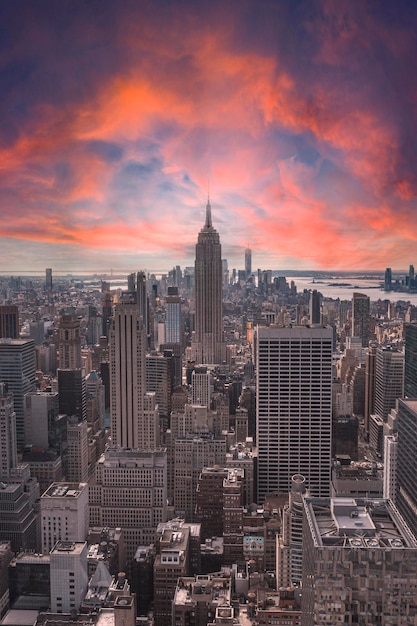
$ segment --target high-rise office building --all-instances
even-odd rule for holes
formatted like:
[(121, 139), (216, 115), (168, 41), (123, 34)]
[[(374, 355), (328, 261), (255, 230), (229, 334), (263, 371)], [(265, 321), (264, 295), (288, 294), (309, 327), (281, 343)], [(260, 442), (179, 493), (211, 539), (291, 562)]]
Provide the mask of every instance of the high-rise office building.
[(86, 542), (64, 541), (58, 541), (50, 553), (51, 588), (50, 586), (51, 600), (51, 611), (54, 613), (69, 613), (73, 610), (77, 611), (86, 594), (88, 583), (87, 559), (88, 547)]
[(0, 337), (6, 338), (17, 339), (19, 338), (19, 311), (17, 305), (0, 305)]
[(366, 355), (365, 370), (365, 389), (364, 426), (366, 435), (369, 435), (369, 424), (370, 416), (375, 413), (375, 391), (376, 369), (376, 356), (378, 345), (376, 342), (370, 342)]
[(408, 398), (417, 398), (417, 324), (409, 323), (404, 325), (405, 333), (405, 347), (404, 380), (404, 396)]
[(391, 268), (386, 268), (384, 278), (384, 290), (388, 292), (392, 290), (392, 272)]
[(391, 501), (339, 497), (335, 498), (304, 498), (302, 612), (302, 626), (311, 626), (319, 624), (360, 624), (364, 625), (387, 624), (414, 625), (417, 615), (417, 605), (415, 601), (417, 590), (417, 541)]
[(149, 301), (147, 293), (147, 286), (146, 275), (143, 271), (139, 271), (137, 275), (136, 296), (138, 313), (140, 317), (142, 317), (144, 327), (147, 340), (146, 346), (148, 347), (148, 339), (150, 331), (149, 312)]
[(321, 311), (320, 308), (320, 295), (318, 291), (314, 289), (314, 290), (310, 291), (309, 312), (310, 324), (320, 324)]
[(195, 275), (195, 361), (202, 364), (221, 363), (225, 360), (225, 346), (223, 336), (222, 291), (222, 269), (221, 246), (218, 232), (213, 228), (209, 201), (206, 207), (206, 218), (205, 223), (199, 234), (196, 246)]
[(87, 403), (86, 386), (85, 369), (58, 369), (58, 376), (59, 410), (59, 414), (65, 414), (69, 416), (76, 415), (81, 420), (85, 420), (87, 416)]
[(212, 373), (205, 367), (196, 367), (193, 371), (191, 376), (192, 396), (192, 404), (205, 406), (210, 408), (211, 404), (211, 398), (213, 390)]
[(46, 291), (52, 291), (53, 284), (52, 273), (52, 269), (50, 268), (46, 268), (45, 273), (45, 287)]
[(164, 343), (169, 344), (183, 344), (182, 330), (181, 307), (181, 299), (178, 294), (178, 287), (168, 287), (168, 294), (166, 298), (165, 321), (165, 339)]
[(311, 494), (326, 495), (330, 492), (332, 405), (332, 346), (333, 334), (331, 327), (259, 327), (257, 331), (257, 427), (258, 461), (258, 502), (262, 501), (271, 492), (289, 493), (291, 486), (291, 476), (302, 473), (306, 480), (306, 486)]
[(409, 266), (408, 282), (408, 286), (410, 290), (413, 290), (415, 285), (415, 275), (414, 266), (412, 265)]
[(158, 524), (167, 520), (167, 457), (166, 450), (161, 448), (150, 450), (132, 450), (115, 447), (107, 450), (97, 462), (95, 480), (90, 482), (89, 492), (90, 526), (122, 528), (126, 545), (126, 557), (130, 565), (138, 547), (153, 544), (155, 530)]
[(252, 252), (250, 248), (246, 248), (245, 251), (245, 271), (246, 279), (250, 277), (252, 273)]
[(36, 367), (35, 348), (33, 340), (14, 339), (2, 338), (0, 341), (0, 382), (8, 383), (8, 388), (13, 394), (14, 409), (16, 413), (16, 435), (18, 448), (23, 447), (25, 434), (24, 427), (24, 398), (25, 394), (35, 391), (35, 379)]
[(376, 414), (380, 416), (386, 422), (391, 409), (395, 408), (397, 399), (403, 396), (404, 370), (404, 352), (390, 346), (377, 347), (376, 353), (375, 368), (375, 404), (374, 409)]
[(370, 336), (370, 298), (362, 293), (354, 293), (352, 303), (352, 337), (360, 337), (363, 347), (367, 347)]
[(396, 460), (396, 495), (395, 502), (400, 512), (414, 533), (417, 535), (417, 486), (416, 482), (417, 468), (417, 399), (398, 399), (398, 405), (397, 426), (398, 432), (397, 437)]
[(58, 541), (83, 541), (87, 538), (89, 517), (88, 510), (88, 485), (84, 483), (57, 482), (52, 484), (42, 495), (40, 501), (41, 540), (42, 552), (47, 555)]
[(89, 477), (89, 458), (88, 424), (86, 419), (80, 420), (75, 416), (68, 417), (67, 430), (67, 454), (66, 479), (70, 482), (87, 482)]
[(112, 443), (121, 447), (153, 449), (157, 447), (159, 442), (159, 424), (158, 413), (155, 403), (155, 395), (146, 393), (146, 379), (145, 364), (147, 339), (142, 317), (135, 302), (122, 302), (116, 306), (109, 335), (110, 367), (111, 425)]
[(16, 417), (13, 404), (13, 394), (9, 392), (7, 383), (0, 383), (0, 482), (7, 482), (9, 477), (10, 469), (16, 467), (17, 461), (16, 428)]
[(56, 424), (59, 413), (59, 401), (57, 392), (44, 392), (36, 391), (25, 395), (25, 444), (45, 449), (52, 448), (60, 452), (61, 448), (57, 431)]
[(59, 365), (60, 369), (80, 369), (82, 364), (81, 357), (81, 346), (80, 321), (75, 314), (66, 314), (61, 316), (58, 331), (59, 357)]

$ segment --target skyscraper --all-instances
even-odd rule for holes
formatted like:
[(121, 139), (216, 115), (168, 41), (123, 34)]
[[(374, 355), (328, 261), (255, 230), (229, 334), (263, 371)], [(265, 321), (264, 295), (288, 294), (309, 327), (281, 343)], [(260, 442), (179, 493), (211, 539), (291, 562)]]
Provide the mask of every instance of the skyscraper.
[(195, 278), (195, 360), (201, 364), (222, 363), (225, 358), (225, 346), (223, 339), (222, 292), (222, 266), (220, 238), (218, 232), (213, 228), (209, 201), (206, 207), (206, 218), (205, 223), (198, 236), (198, 241), (196, 245)]
[(417, 398), (417, 324), (408, 323), (404, 325), (405, 335), (405, 355), (404, 378), (404, 396), (411, 398)]
[(246, 248), (245, 251), (245, 269), (246, 279), (250, 277), (252, 273), (252, 252), (250, 248)]
[(361, 338), (363, 348), (368, 346), (370, 332), (370, 298), (364, 294), (360, 293), (353, 293), (352, 310), (352, 336)]
[(17, 463), (16, 433), (15, 414), (13, 404), (13, 395), (8, 390), (8, 385), (5, 383), (0, 383), (0, 482), (8, 482), (10, 469), (16, 467)]
[(386, 423), (390, 411), (396, 406), (396, 400), (403, 396), (404, 368), (404, 352), (390, 346), (377, 347), (376, 353), (375, 370), (375, 402), (374, 409), (376, 414), (380, 415)]
[(320, 295), (318, 291), (314, 289), (310, 293), (309, 310), (310, 320), (310, 324), (319, 324), (320, 322), (321, 311), (320, 310)]
[(52, 269), (50, 268), (46, 268), (45, 273), (45, 287), (46, 291), (52, 291), (53, 284), (52, 279)]
[(66, 314), (61, 316), (58, 333), (59, 349), (59, 365), (60, 369), (74, 369), (81, 368), (81, 347), (80, 324), (80, 320), (73, 314)]
[(0, 382), (8, 383), (8, 388), (13, 394), (14, 409), (16, 413), (16, 430), (17, 444), (18, 448), (23, 447), (25, 434), (24, 431), (24, 394), (35, 391), (35, 379), (36, 367), (35, 348), (33, 340), (9, 339), (4, 338), (0, 340)]
[(396, 495), (395, 502), (400, 512), (414, 533), (417, 534), (417, 487), (416, 483), (417, 465), (417, 399), (398, 399), (398, 409), (397, 424), (398, 434), (396, 456), (397, 463), (396, 474)]
[(392, 289), (392, 270), (389, 266), (385, 271), (384, 280), (384, 290), (387, 291), (391, 291)]
[(153, 449), (158, 446), (159, 438), (159, 426), (158, 415), (155, 405), (155, 397), (152, 393), (145, 396), (146, 388), (145, 360), (146, 352), (146, 332), (136, 302), (132, 301), (116, 305), (109, 336), (110, 367), (111, 425), (112, 443), (121, 447)]
[(301, 473), (306, 479), (306, 486), (311, 494), (329, 495), (330, 488), (331, 444), (332, 409), (331, 404), (332, 369), (332, 345), (333, 333), (330, 327), (301, 327), (258, 327), (257, 334), (257, 430), (258, 454), (258, 501), (262, 502), (267, 494), (277, 491), (287, 493), (291, 490), (291, 476)]
[(165, 330), (165, 344), (182, 344), (182, 331), (181, 308), (181, 299), (178, 293), (178, 287), (168, 287), (168, 294), (166, 298)]
[(0, 337), (15, 339), (19, 339), (19, 311), (17, 305), (0, 305)]

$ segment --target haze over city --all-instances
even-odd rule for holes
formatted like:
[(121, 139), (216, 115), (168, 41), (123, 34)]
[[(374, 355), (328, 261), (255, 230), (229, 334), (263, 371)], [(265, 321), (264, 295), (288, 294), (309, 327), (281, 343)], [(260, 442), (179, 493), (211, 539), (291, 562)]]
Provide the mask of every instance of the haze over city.
[(414, 257), (416, 235), (411, 225), (416, 205), (415, 113), (416, 9), (415, 3), (325, 2), (107, 2), (52, 1), (3, 3), (0, 7), (1, 43), (0, 203), (3, 217), (0, 227), (0, 265), (3, 272), (53, 267), (58, 272), (105, 268), (162, 268), (193, 264), (195, 235), (202, 223), (209, 188), (215, 226), (222, 235), (223, 254), (232, 266), (241, 265), (245, 246), (252, 247), (256, 267), (310, 269), (405, 269)]

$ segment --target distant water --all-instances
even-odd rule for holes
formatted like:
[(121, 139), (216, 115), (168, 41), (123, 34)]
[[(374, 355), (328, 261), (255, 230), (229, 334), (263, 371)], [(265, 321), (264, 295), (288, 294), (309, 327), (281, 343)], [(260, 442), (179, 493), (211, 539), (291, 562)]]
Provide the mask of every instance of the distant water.
[[(354, 292), (359, 292), (365, 294), (370, 297), (371, 301), (384, 300), (388, 300), (395, 302), (401, 300), (417, 306), (417, 293), (397, 292), (385, 292), (381, 287), (381, 281), (376, 279), (369, 279), (352, 277), (339, 277), (334, 279), (318, 278), (314, 279), (310, 276), (306, 277), (302, 276), (286, 276), (288, 284), (293, 280), (297, 287), (297, 290), (300, 294), (304, 289), (311, 290), (315, 289), (321, 293), (324, 297), (343, 300), (351, 300)], [(118, 278), (109, 280), (112, 290), (120, 289), (127, 290), (127, 280)]]
[(293, 280), (297, 287), (297, 291), (301, 292), (305, 289), (311, 290), (315, 289), (321, 293), (324, 297), (343, 300), (351, 300), (354, 292), (363, 293), (370, 297), (371, 301), (384, 300), (386, 299), (395, 302), (401, 300), (408, 301), (412, 304), (417, 306), (417, 293), (397, 292), (385, 292), (380, 285), (380, 281), (360, 278), (348, 278), (342, 277), (334, 279), (314, 279), (311, 277), (297, 277), (286, 276), (288, 283)]

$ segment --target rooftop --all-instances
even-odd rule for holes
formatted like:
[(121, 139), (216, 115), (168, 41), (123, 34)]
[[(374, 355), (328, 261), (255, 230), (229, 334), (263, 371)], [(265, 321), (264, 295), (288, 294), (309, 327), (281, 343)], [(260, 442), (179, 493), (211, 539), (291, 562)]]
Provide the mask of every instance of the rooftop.
[(313, 537), (315, 545), (322, 547), (332, 546), (372, 548), (378, 547), (387, 548), (410, 548), (417, 549), (417, 541), (391, 501), (382, 499), (336, 498), (304, 498), (304, 505), (307, 518)]
[(87, 483), (53, 483), (45, 492), (42, 497), (59, 498), (75, 498), (79, 496), (82, 491), (87, 488)]

